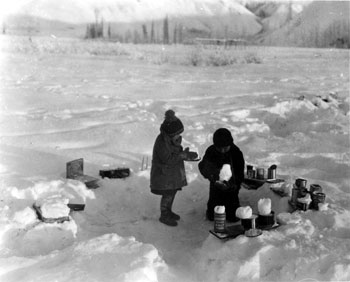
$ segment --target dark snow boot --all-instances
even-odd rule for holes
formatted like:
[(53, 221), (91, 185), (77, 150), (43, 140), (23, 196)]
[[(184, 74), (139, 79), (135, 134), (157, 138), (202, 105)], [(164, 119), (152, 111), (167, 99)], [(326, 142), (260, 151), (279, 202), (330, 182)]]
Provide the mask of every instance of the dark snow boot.
[(178, 220), (180, 220), (180, 216), (177, 214), (171, 211), (170, 210), (170, 214), (169, 214), (171, 218), (177, 221)]
[(180, 217), (171, 211), (173, 202), (175, 197), (176, 191), (169, 193), (167, 193), (163, 194), (161, 200), (160, 204), (161, 216), (160, 215), (159, 221), (169, 226), (177, 226), (177, 222), (176, 222)]
[(166, 216), (162, 215), (161, 216), (159, 219), (160, 222), (166, 225), (171, 226), (176, 226), (178, 225), (175, 219), (174, 219), (167, 215)]

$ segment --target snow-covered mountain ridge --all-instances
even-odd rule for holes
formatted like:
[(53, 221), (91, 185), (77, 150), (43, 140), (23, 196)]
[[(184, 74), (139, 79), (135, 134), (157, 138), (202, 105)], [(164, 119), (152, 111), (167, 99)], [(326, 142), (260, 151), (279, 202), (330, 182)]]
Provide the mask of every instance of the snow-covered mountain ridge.
[[(147, 0), (100, 0), (102, 1), (90, 0), (85, 1), (79, 0), (72, 1), (68, 0), (55, 1), (49, 0), (30, 0), (22, 3), (22, 5), (18, 5), (16, 10), (11, 12), (44, 18), (50, 20), (55, 20), (72, 23), (84, 23), (94, 21), (96, 16), (101, 17), (106, 21), (117, 22), (126, 22), (145, 21), (162, 19), (166, 16), (173, 17), (196, 16), (214, 16), (226, 14), (230, 14), (243, 15), (249, 17), (255, 17), (254, 13), (249, 10), (250, 4), (253, 8), (253, 2), (248, 5), (246, 1), (214, 0), (194, 0), (190, 1), (182, 0), (165, 0), (161, 1)], [(259, 10), (262, 10), (265, 4), (260, 3)], [(300, 6), (302, 4), (293, 4), (293, 8), (296, 5)], [(276, 4), (270, 3), (270, 8)], [(281, 3), (279, 5), (286, 5)]]
[[(163, 22), (165, 18), (169, 18), (169, 25), (170, 43), (175, 42), (172, 38), (180, 26), (184, 31), (181, 35), (185, 41), (196, 37), (219, 38), (243, 38), (260, 43), (276, 45), (288, 45), (325, 47), (335, 44), (336, 40), (340, 39), (345, 48), (349, 41), (349, 1), (289, 1), (205, 0), (201, 1), (169, 0), (158, 1), (148, 0), (104, 0), (100, 1), (92, 0), (83, 1), (79, 0), (70, 1), (66, 0), (57, 1), (47, 0), (19, 1), (15, 9), (9, 10), (9, 16), (3, 22), (8, 33), (17, 33), (29, 35), (50, 35), (70, 37), (84, 37), (87, 24), (101, 21), (105, 22), (105, 34), (107, 34), (107, 24), (112, 26), (112, 33), (118, 41), (139, 43), (143, 40), (130, 39), (137, 33), (141, 34), (146, 31), (143, 26), (147, 27), (147, 32), (150, 33), (151, 23), (155, 25), (154, 29), (160, 39), (163, 35)], [(124, 40), (127, 36), (130, 40)]]
[(123, 0), (104, 0), (100, 1), (90, 0), (85, 1), (79, 0), (72, 1), (66, 0), (57, 1), (43, 0), (30, 0), (17, 5), (17, 9), (12, 9), (9, 14), (22, 16), (21, 20), (16, 19), (17, 25), (26, 26), (33, 24), (37, 20), (25, 20), (26, 17), (40, 19), (48, 21), (57, 21), (73, 25), (90, 23), (100, 19), (107, 22), (127, 24), (142, 23), (153, 21), (162, 21), (165, 17), (169, 17), (173, 21), (179, 22), (190, 29), (194, 29), (205, 32), (205, 36), (212, 35), (222, 37), (223, 35), (238, 36), (250, 36), (262, 32), (262, 28), (278, 27), (284, 24), (288, 17), (294, 16), (302, 10), (309, 2), (295, 2), (291, 3), (242, 1), (244, 0), (231, 1), (229, 0), (205, 0), (201, 1), (197, 0), (188, 1), (182, 0), (165, 0), (161, 1), (145, 0), (133, 0), (129, 1)]

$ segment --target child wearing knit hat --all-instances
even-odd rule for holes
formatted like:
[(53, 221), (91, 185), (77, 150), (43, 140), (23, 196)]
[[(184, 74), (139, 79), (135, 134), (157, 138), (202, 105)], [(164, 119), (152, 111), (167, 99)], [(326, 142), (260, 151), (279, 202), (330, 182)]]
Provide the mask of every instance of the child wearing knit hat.
[[(198, 165), (201, 173), (210, 183), (210, 189), (206, 215), (209, 220), (214, 220), (214, 208), (217, 206), (225, 206), (227, 220), (233, 222), (239, 220), (236, 216), (236, 210), (240, 205), (238, 194), (239, 194), (240, 186), (244, 178), (244, 159), (243, 154), (239, 148), (235, 145), (230, 131), (225, 128), (220, 128), (214, 132), (213, 139), (213, 145), (208, 147), (202, 160)], [(230, 169), (230, 174), (227, 170)]]
[(161, 214), (159, 221), (169, 226), (176, 226), (180, 216), (172, 211), (172, 207), (175, 196), (177, 192), (187, 185), (184, 163), (187, 160), (193, 160), (197, 158), (198, 154), (194, 152), (190, 152), (189, 148), (183, 149), (181, 144), (182, 140), (181, 134), (184, 130), (184, 126), (173, 110), (167, 110), (165, 113), (165, 117), (163, 122), (160, 127), (160, 133), (157, 137), (153, 149), (152, 164), (151, 171), (150, 184), (151, 192), (158, 195), (161, 195), (160, 210)]

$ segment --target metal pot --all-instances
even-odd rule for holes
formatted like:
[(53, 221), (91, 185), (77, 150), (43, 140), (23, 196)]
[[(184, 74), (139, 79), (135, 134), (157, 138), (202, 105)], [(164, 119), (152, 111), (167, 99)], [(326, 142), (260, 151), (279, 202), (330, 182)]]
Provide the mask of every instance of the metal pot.
[(324, 203), (325, 201), (325, 197), (326, 197), (325, 193), (321, 193), (317, 192), (311, 195), (312, 197), (311, 208), (317, 210), (319, 209), (318, 206), (319, 203)]
[(310, 187), (310, 194), (312, 195), (314, 193), (322, 193), (322, 187), (318, 184), (311, 184)]
[(267, 179), (276, 179), (276, 169), (273, 169), (269, 168), (268, 170), (268, 174)]
[(296, 179), (295, 183), (297, 187), (302, 188), (306, 188), (307, 180), (305, 179), (300, 178)]

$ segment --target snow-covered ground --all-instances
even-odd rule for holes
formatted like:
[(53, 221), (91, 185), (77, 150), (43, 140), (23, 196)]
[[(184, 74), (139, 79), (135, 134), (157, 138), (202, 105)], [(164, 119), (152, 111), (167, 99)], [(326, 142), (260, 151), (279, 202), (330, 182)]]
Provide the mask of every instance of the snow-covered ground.
[[(0, 281), (229, 281), (350, 281), (350, 216), (349, 63), (349, 52), (341, 50), (291, 49), (261, 48), (262, 64), (240, 64), (223, 67), (198, 67), (151, 63), (101, 56), (3, 53), (1, 57), (0, 166), (1, 181), (0, 196)], [(326, 194), (327, 207), (321, 211), (308, 210), (291, 213), (287, 197), (280, 197), (266, 184), (257, 190), (242, 189), (240, 193), (241, 204), (257, 212), (259, 199), (270, 197), (275, 214), (280, 214), (282, 225), (255, 238), (242, 237), (222, 242), (208, 232), (214, 224), (204, 219), (209, 185), (200, 175), (196, 163), (186, 163), (188, 185), (176, 197), (173, 210), (181, 215), (178, 227), (168, 227), (159, 222), (159, 197), (150, 193), (149, 178), (152, 147), (167, 108), (173, 108), (185, 126), (182, 142), (202, 154), (211, 143), (212, 134), (219, 126), (230, 129), (248, 164), (267, 168), (273, 164), (277, 164), (277, 177), (285, 179), (285, 187), (288, 192), (296, 178), (303, 177), (310, 183), (320, 184)], [(80, 182), (65, 179), (66, 162), (84, 157), (86, 174), (99, 178), (99, 169), (129, 167), (133, 172), (126, 180), (101, 178), (97, 190), (89, 190)], [(71, 211), (69, 221), (62, 223), (46, 223), (39, 221), (32, 207), (34, 203), (53, 205), (57, 212), (65, 213), (61, 203), (85, 203), (85, 211)], [(148, 169), (141, 170), (142, 158), (148, 159)]]

